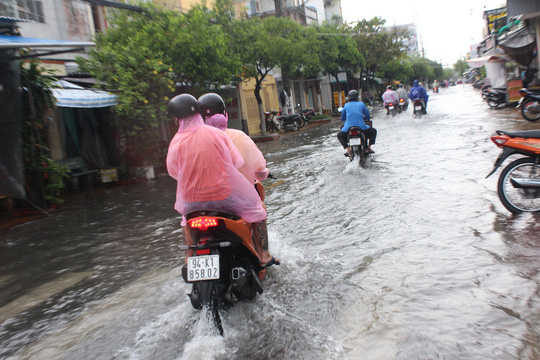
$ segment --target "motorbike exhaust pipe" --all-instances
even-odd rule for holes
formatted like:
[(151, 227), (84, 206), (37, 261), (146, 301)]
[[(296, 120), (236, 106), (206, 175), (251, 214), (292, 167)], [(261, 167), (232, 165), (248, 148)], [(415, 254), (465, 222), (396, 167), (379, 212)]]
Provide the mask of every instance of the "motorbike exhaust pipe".
[(515, 188), (540, 188), (540, 178), (538, 179), (518, 178), (511, 178), (510, 180), (512, 184)]

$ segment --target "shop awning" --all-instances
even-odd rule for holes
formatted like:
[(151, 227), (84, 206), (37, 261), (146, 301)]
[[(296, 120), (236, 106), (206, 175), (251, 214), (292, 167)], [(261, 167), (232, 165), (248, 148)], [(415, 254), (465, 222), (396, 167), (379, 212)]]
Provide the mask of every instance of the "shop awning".
[(499, 46), (513, 59), (521, 65), (525, 66), (529, 66), (535, 57), (534, 53), (536, 48), (536, 43), (532, 28), (526, 27), (511, 32), (507, 34), (506, 38), (499, 41)]
[(500, 63), (508, 61), (504, 56), (503, 50), (498, 49), (494, 49), (484, 54), (483, 56), (467, 60), (469, 67), (474, 68), (478, 68), (484, 65), (489, 62), (490, 63)]
[(51, 89), (54, 97), (56, 98), (56, 107), (81, 108), (97, 108), (108, 107), (116, 105), (116, 100), (117, 96), (101, 90), (86, 89), (77, 85), (62, 80), (55, 83), (58, 88)]
[(96, 45), (92, 42), (82, 42), (68, 41), (45, 39), (33, 38), (18, 36), (0, 35), (0, 49), (34, 48), (73, 47), (92, 47)]

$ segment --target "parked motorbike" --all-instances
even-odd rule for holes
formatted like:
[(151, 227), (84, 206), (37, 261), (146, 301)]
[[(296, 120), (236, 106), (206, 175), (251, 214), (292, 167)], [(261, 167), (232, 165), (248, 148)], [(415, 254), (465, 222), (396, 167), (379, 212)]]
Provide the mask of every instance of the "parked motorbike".
[(278, 111), (273, 110), (264, 112), (266, 128), (266, 131), (272, 133), (279, 131), (278, 125), (275, 120), (276, 115), (280, 114), (279, 113)]
[[(182, 268), (182, 275), (185, 282), (193, 285), (189, 295), (193, 308), (201, 310), (205, 305), (219, 332), (223, 336), (223, 329), (219, 312), (228, 308), (240, 301), (254, 299), (257, 294), (263, 294), (262, 280), (266, 272), (265, 268), (261, 266), (261, 261), (252, 239), (252, 226), (240, 217), (227, 213), (212, 211), (196, 211), (187, 215), (187, 224), (194, 244), (180, 247), (185, 250), (193, 250), (193, 255), (187, 258), (187, 263)], [(257, 182), (257, 189), (264, 202), (264, 189), (261, 184)]]
[(278, 116), (274, 119), (278, 120), (276, 122), (279, 129), (287, 132), (290, 131), (298, 131), (305, 123), (305, 118), (301, 114), (295, 113), (294, 114)]
[(502, 151), (495, 162), (493, 169), (486, 178), (493, 174), (509, 156), (517, 154), (525, 156), (517, 159), (512, 162), (505, 167), (499, 177), (497, 189), (499, 198), (506, 209), (515, 214), (526, 212), (540, 212), (540, 130), (531, 130), (516, 132), (507, 132), (498, 130), (496, 135), (490, 138)]
[(300, 112), (304, 117), (306, 121), (306, 122), (310, 123), (312, 118), (317, 115), (317, 112), (312, 108), (307, 108), (309, 109), (305, 109)]
[(415, 118), (419, 118), (423, 115), (427, 115), (426, 110), (423, 102), (421, 99), (417, 99), (412, 101), (413, 103), (413, 116), (417, 117)]
[[(367, 140), (363, 132), (360, 127), (353, 126), (348, 129), (348, 152), (349, 158), (352, 163), (356, 157), (358, 160), (358, 165), (363, 166), (370, 155), (368, 149), (368, 145)], [(373, 126), (371, 121), (365, 121), (369, 126)]]
[(487, 90), (488, 94), (486, 100), (488, 104), (492, 109), (496, 109), (503, 106), (506, 106), (507, 100), (507, 93), (506, 89), (502, 88), (492, 88)]
[(400, 98), (398, 102), (398, 112), (401, 113), (407, 110), (408, 106), (408, 99), (406, 102), (404, 98)]
[(521, 114), (526, 120), (534, 122), (540, 119), (540, 94), (531, 91), (523, 87), (519, 92), (522, 97), (519, 101), (516, 108), (521, 108)]
[(395, 116), (397, 112), (396, 108), (396, 104), (394, 103), (389, 103), (384, 107), (386, 107), (387, 113), (386, 115), (390, 115)]

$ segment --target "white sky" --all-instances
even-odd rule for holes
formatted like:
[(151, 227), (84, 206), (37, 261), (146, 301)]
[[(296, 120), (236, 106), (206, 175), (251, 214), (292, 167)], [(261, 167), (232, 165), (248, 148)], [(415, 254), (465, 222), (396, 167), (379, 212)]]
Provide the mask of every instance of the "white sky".
[(370, 19), (376, 16), (386, 20), (386, 25), (396, 25), (417, 23), (419, 45), (423, 44), (426, 57), (447, 66), (451, 66), (458, 60), (469, 52), (471, 45), (480, 42), (483, 38), (483, 23), (482, 16), (484, 10), (490, 10), (506, 6), (506, 0), (452, 0), (448, 1), (436, 0), (341, 0), (342, 14), (345, 22), (353, 22), (365, 19)]

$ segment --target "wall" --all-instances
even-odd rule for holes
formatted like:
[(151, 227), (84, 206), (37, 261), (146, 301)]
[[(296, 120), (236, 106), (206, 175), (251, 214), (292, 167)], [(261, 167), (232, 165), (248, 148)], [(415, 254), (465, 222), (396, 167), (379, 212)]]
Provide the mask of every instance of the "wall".
[[(252, 136), (256, 136), (261, 134), (260, 125), (260, 120), (258, 106), (254, 93), (255, 85), (255, 79), (250, 79), (249, 81), (245, 81), (239, 84), (242, 107), (242, 118), (247, 120), (249, 135)], [(279, 109), (279, 104), (278, 99), (276, 82), (273, 76), (267, 75), (263, 82), (261, 92), (261, 97), (263, 101), (263, 110), (268, 111), (272, 109)]]

